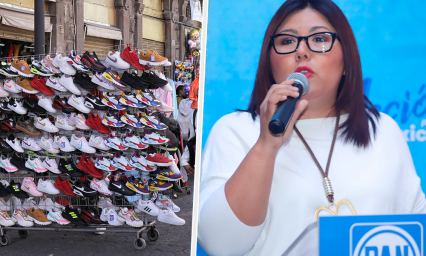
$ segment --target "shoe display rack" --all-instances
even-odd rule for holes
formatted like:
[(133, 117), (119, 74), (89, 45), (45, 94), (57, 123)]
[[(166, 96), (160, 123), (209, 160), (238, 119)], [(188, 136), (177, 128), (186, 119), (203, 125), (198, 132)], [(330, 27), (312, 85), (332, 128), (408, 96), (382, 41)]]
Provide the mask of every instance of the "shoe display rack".
[(173, 109), (154, 96), (153, 90), (160, 89), (169, 90), (169, 85), (163, 74), (152, 68), (157, 65), (170, 65), (167, 59), (150, 50), (138, 53), (127, 46), (122, 52), (110, 51), (102, 61), (95, 53), (71, 51), (67, 57), (61, 54), (40, 56), (25, 56), (0, 62), (0, 245), (5, 246), (10, 242), (7, 232), (16, 229), (21, 238), (26, 238), (31, 230), (89, 232), (115, 232), (136, 233), (134, 248), (141, 250), (147, 246), (142, 236), (145, 231), (150, 242), (159, 239), (159, 231), (155, 228), (158, 221), (173, 225), (184, 225), (185, 221), (175, 214), (181, 210), (171, 199), (174, 192), (182, 192), (179, 182), (182, 178), (175, 160), (176, 149), (168, 143), (172, 139), (177, 140), (165, 124), (164, 113)]

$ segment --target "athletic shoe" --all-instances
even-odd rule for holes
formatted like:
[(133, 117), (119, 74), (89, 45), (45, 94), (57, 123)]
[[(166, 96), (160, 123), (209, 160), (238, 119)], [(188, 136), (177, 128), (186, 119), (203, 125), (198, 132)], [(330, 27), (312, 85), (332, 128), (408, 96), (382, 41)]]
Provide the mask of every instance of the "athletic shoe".
[(47, 219), (47, 217), (43, 212), (43, 211), (39, 209), (36, 209), (33, 207), (29, 210), (28, 215), (28, 220), (33, 221), (34, 221), (34, 223), (41, 225), (49, 225), (52, 223), (51, 221)]
[(149, 190), (152, 191), (164, 191), (171, 188), (173, 185), (170, 183), (163, 182), (161, 181), (157, 181), (149, 180), (148, 182)]
[(5, 153), (10, 153), (14, 152), (14, 151), (1, 137), (0, 140), (0, 152)]
[(70, 145), (79, 150), (86, 153), (95, 153), (96, 151), (96, 149), (90, 146), (89, 145), (85, 137), (78, 137), (74, 134), (72, 134), (71, 139)]
[(16, 129), (25, 133), (33, 136), (37, 136), (41, 135), (40, 131), (39, 131), (35, 128), (33, 123), (30, 119), (30, 118), (26, 116), (23, 116), (19, 118), (16, 123)]
[(173, 209), (174, 212), (179, 212), (180, 210), (180, 209), (170, 198), (165, 195), (159, 193), (155, 203), (156, 205), (157, 206), (162, 209), (169, 209), (169, 208)]
[(50, 98), (43, 96), (39, 96), (38, 99), (38, 105), (43, 108), (48, 112), (52, 113), (56, 113), (58, 111), (52, 107), (53, 103), (53, 102), (52, 98)]
[(121, 81), (120, 77), (116, 72), (111, 70), (111, 68), (107, 68), (102, 75), (102, 77), (106, 79), (108, 81), (120, 87), (127, 87), (121, 83)]
[(139, 63), (139, 59), (136, 51), (131, 51), (130, 47), (128, 44), (127, 46), (120, 54), (121, 58), (125, 61), (127, 62), (135, 68), (141, 70), (145, 70), (145, 67)]
[(185, 220), (181, 218), (180, 218), (174, 213), (172, 209), (168, 209), (164, 210), (160, 210), (157, 220), (161, 222), (173, 225), (183, 225), (185, 224)]
[(33, 199), (35, 198), (32, 197), (28, 197), (30, 198), (25, 199), (23, 203), (22, 204), (21, 208), (26, 210), (30, 210), (32, 208), (39, 209), (38, 205), (37, 204)]
[(153, 132), (154, 133), (145, 134), (145, 136), (141, 139), (142, 143), (147, 144), (158, 145), (162, 144), (167, 143), (170, 141), (168, 138), (161, 136), (157, 133)]
[(6, 188), (9, 184), (4, 180), (0, 180), (0, 210), (5, 210), (9, 211), (11, 209), (7, 207), (6, 208), (6, 203), (3, 198), (9, 196), (10, 194), (10, 193)]
[(122, 155), (120, 155), (116, 153), (111, 161), (111, 165), (119, 169), (126, 171), (130, 171), (135, 169), (134, 167), (130, 166), (128, 159)]
[(6, 114), (12, 114), (13, 112), (8, 106), (8, 102), (0, 102), (0, 111)]
[(46, 85), (46, 81), (43, 78), (36, 75), (31, 81), (30, 83), (32, 87), (33, 87), (37, 90), (44, 94), (49, 95), (54, 95), (54, 92)]
[(76, 127), (77, 128), (83, 130), (89, 130), (90, 128), (90, 127), (86, 125), (86, 118), (81, 114), (76, 115), (75, 113), (72, 113), (69, 118), (70, 123)]
[(67, 199), (64, 198), (60, 196), (58, 196), (55, 201), (54, 206), (54, 207), (58, 209), (65, 210), (67, 206), (70, 208), (74, 208)]
[(12, 226), (16, 223), (10, 218), (10, 217), (7, 212), (6, 210), (0, 210), (0, 225), (3, 226), (7, 226), (5, 227)]
[(0, 97), (5, 97), (9, 96), (9, 93), (8, 92), (4, 90), (3, 84), (0, 82)]
[(159, 169), (156, 171), (152, 173), (155, 174), (157, 179), (160, 180), (172, 182), (170, 181), (177, 181), (183, 178), (182, 177), (182, 176), (178, 174), (174, 174), (173, 172), (166, 170)]
[(38, 143), (40, 147), (41, 148), (49, 152), (49, 153), (56, 154), (60, 152), (59, 148), (54, 144), (53, 139), (49, 138), (50, 139), (46, 139), (43, 137), (42, 136)]
[(104, 224), (108, 224), (108, 222), (102, 221), (99, 214), (93, 209), (88, 209), (90, 210), (81, 210), (81, 214), (80, 218), (84, 220), (86, 223), (91, 224), (100, 225)]
[(92, 51), (93, 55), (89, 55), (91, 54), (87, 51), (83, 54), (81, 61), (82, 63), (91, 69), (97, 72), (104, 72), (106, 68), (99, 60), (99, 59), (94, 51), (93, 53)]
[(34, 222), (30, 221), (26, 212), (26, 210), (20, 209), (15, 209), (13, 214), (12, 217), (12, 221), (23, 227), (30, 227), (34, 225)]
[[(17, 182), (14, 182), (14, 180), (11, 180), (8, 187), (6, 189), (17, 198), (22, 199), (29, 198), (29, 195), (25, 192), (21, 190), (21, 183)], [(17, 205), (15, 204), (14, 204), (15, 206)]]
[(85, 221), (82, 218), (81, 220), (81, 216), (76, 209), (72, 209), (68, 206), (66, 206), (64, 211), (62, 213), (62, 217), (67, 220), (71, 222), (73, 224), (77, 226), (85, 226), (87, 225)]
[(138, 128), (143, 128), (146, 127), (142, 125), (139, 121), (136, 115), (131, 114), (127, 112), (126, 111), (125, 115), (121, 116), (120, 120), (124, 123), (133, 127)]
[(132, 89), (139, 90), (147, 89), (148, 87), (140, 83), (140, 77), (136, 75), (138, 74), (132, 73), (128, 73), (126, 70), (121, 77), (121, 83), (127, 86), (130, 86)]
[(141, 117), (140, 121), (144, 124), (145, 124), (150, 127), (157, 130), (166, 130), (168, 127), (164, 124), (159, 122), (154, 116), (150, 116), (145, 113), (140, 113), (142, 117)]
[(21, 114), (25, 114), (27, 113), (27, 109), (23, 107), (22, 102), (17, 99), (13, 98), (10, 98), (8, 103), (7, 106), (10, 109), (16, 113)]
[(145, 51), (141, 51), (139, 55), (139, 62), (141, 65), (145, 65), (160, 66), (158, 65), (165, 66), (169, 66), (172, 64), (171, 63), (167, 58), (160, 56), (157, 52), (152, 50), (148, 50), (145, 54)]
[[(59, 80), (60, 85), (61, 85), (66, 88), (66, 89), (74, 94), (79, 95), (81, 95), (81, 91), (77, 88), (73, 81), (73, 77), (66, 74), (63, 74)], [(75, 71), (74, 68), (73, 70)]]
[(17, 80), (16, 85), (16, 89), (29, 94), (36, 94), (40, 92), (32, 86), (30, 81), (26, 78), (23, 78), (21, 77)]
[(22, 60), (19, 60), (19, 59), (15, 57), (10, 68), (12, 71), (17, 73), (22, 76), (31, 78), (35, 75), (31, 73), (30, 70), (29, 66), (26, 61)]
[(100, 136), (96, 136), (92, 134), (89, 140), (89, 146), (91, 146), (95, 148), (97, 148), (101, 150), (107, 151), (111, 149), (111, 148), (106, 145), (105, 146), (104, 139)]
[(154, 98), (150, 93), (142, 91), (136, 95), (136, 98), (142, 103), (148, 106), (154, 107), (158, 107), (162, 104)]
[(89, 157), (85, 154), (86, 155), (83, 155), (77, 165), (77, 167), (91, 176), (98, 179), (103, 178), (103, 174), (100, 170), (96, 169), (93, 163)]
[(123, 145), (123, 143), (120, 138), (116, 137), (111, 134), (110, 134), (106, 140), (104, 140), (104, 144), (109, 147), (116, 150), (120, 151), (129, 149)]
[(103, 209), (108, 209), (119, 210), (119, 208), (113, 205), (111, 199), (110, 199), (106, 197), (99, 197), (99, 201), (98, 202), (97, 207)]
[(51, 72), (55, 74), (59, 74), (62, 72), (58, 69), (52, 64), (53, 60), (49, 55), (45, 55), (47, 56), (41, 61), (41, 64)]
[(143, 72), (140, 78), (140, 82), (145, 85), (149, 88), (153, 89), (157, 89), (160, 87), (167, 85), (167, 80), (164, 80), (159, 77), (153, 72)]
[(41, 117), (37, 117), (34, 122), (35, 127), (41, 130), (43, 130), (50, 133), (55, 133), (59, 131), (59, 129), (52, 124), (48, 118), (46, 118), (42, 119)]
[(47, 171), (47, 168), (43, 167), (42, 164), (41, 160), (38, 158), (33, 158), (30, 156), (29, 156), (25, 164), (25, 166), (29, 169), (33, 170), (37, 173), (43, 173)]
[(74, 77), (74, 84), (78, 85), (83, 88), (86, 89), (90, 90), (91, 89), (95, 89), (97, 86), (97, 84), (93, 83), (91, 80), (91, 79), (88, 74), (78, 72)]
[(54, 146), (55, 146), (61, 150), (61, 151), (66, 152), (72, 152), (76, 150), (72, 145), (71, 147), (69, 140), (64, 136), (55, 136), (54, 139)]
[(126, 187), (126, 183), (125, 181), (121, 179), (117, 181), (116, 182), (113, 178), (109, 183), (108, 188), (110, 191), (119, 193), (120, 194), (127, 196), (132, 196), (136, 195), (136, 192), (133, 191)]
[(93, 96), (89, 93), (88, 93), (85, 98), (85, 100), (84, 105), (89, 108), (100, 110), (107, 110), (108, 108), (107, 106), (103, 104), (99, 96)]
[(24, 157), (24, 154), (19, 154), (15, 152), (10, 159), (10, 163), (14, 166), (18, 168), (18, 170), (29, 171), (29, 170), (25, 165), (25, 163), (27, 159), (28, 158)]
[(147, 213), (149, 215), (154, 216), (158, 216), (160, 210), (155, 204), (155, 203), (150, 200), (145, 200), (139, 199), (134, 202), (135, 207), (139, 210), (139, 211)]
[(138, 227), (142, 227), (144, 225), (143, 221), (142, 221), (138, 218), (133, 210), (134, 209), (129, 209), (125, 207), (119, 211), (118, 216), (125, 220), (126, 224), (130, 226), (138, 228)]
[(59, 211), (54, 210), (56, 209), (52, 209), (48, 212), (47, 217), (47, 219), (58, 224), (62, 225), (66, 225), (72, 222), (63, 218), (62, 213), (59, 209)]
[(76, 196), (71, 188), (69, 183), (67, 179), (63, 179), (58, 175), (57, 179), (54, 184), (55, 187), (64, 193), (69, 196)]
[(125, 124), (119, 121), (116, 117), (112, 115), (106, 114), (104, 117), (103, 121), (102, 119), (102, 124), (113, 127), (124, 127), (125, 125)]
[(125, 110), (126, 108), (120, 105), (119, 100), (117, 96), (110, 93), (106, 93), (104, 96), (103, 100), (102, 98), (102, 103), (107, 106), (114, 109), (119, 110)]
[(98, 157), (96, 161), (95, 162), (95, 167), (101, 170), (102, 170), (110, 172), (117, 170), (117, 168), (112, 166), (109, 160), (105, 158)]
[(5, 62), (0, 62), (0, 74), (1, 74), (7, 77), (18, 77), (19, 75), (18, 73), (11, 70), (11, 65)]
[(152, 153), (147, 155), (146, 154), (147, 163), (151, 165), (164, 166), (169, 166), (172, 164), (172, 160), (169, 159), (165, 157), (158, 153)]
[(8, 118), (10, 119), (3, 120), (0, 127), (3, 131), (10, 132), (12, 132), (17, 133), (21, 131), (17, 129), (14, 120), (12, 118)]
[(56, 174), (61, 174), (61, 173), (58, 168), (58, 166), (55, 159), (50, 158), (46, 157), (43, 161), (41, 166), (47, 169), (53, 173)]
[(76, 74), (76, 70), (73, 68), (71, 64), (67, 62), (68, 57), (62, 57), (61, 54), (57, 54), (53, 60), (52, 63), (55, 67), (59, 68), (62, 73), (72, 76)]
[(43, 192), (47, 194), (56, 195), (60, 193), (60, 190), (57, 189), (49, 179), (43, 180), (44, 179), (39, 179), (38, 183), (37, 188), (38, 191)]
[(2, 155), (0, 158), (0, 167), (4, 169), (6, 172), (10, 172), (9, 173), (18, 171), (18, 168), (10, 162), (11, 158), (7, 158)]
[(136, 94), (135, 94), (131, 92), (123, 92), (123, 93), (120, 99), (119, 98), (119, 103), (123, 104), (124, 105), (136, 108), (145, 108), (145, 105), (139, 102), (140, 101), (136, 98)]
[(136, 180), (132, 177), (131, 177), (127, 180), (126, 185), (130, 190), (131, 190), (137, 193), (137, 194), (144, 195), (149, 195), (150, 193), (150, 191), (146, 188), (138, 181)]
[(59, 128), (60, 129), (71, 131), (76, 129), (76, 127), (75, 126), (71, 124), (70, 120), (65, 116), (57, 116), (55, 123), (55, 127)]
[[(23, 99), (23, 107), (29, 110), (28, 112), (31, 112), (37, 114), (46, 114), (46, 110), (40, 106), (38, 104), (38, 98), (30, 98), (27, 96), (26, 95)], [(29, 119), (28, 117), (27, 119)]]
[(45, 198), (41, 198), (39, 201), (38, 206), (38, 208), (42, 210), (47, 211), (55, 210), (54, 204), (52, 200), (49, 198), (43, 199)]
[(76, 179), (72, 184), (73, 192), (77, 195), (84, 197), (92, 197), (97, 195), (97, 191), (90, 188), (89, 184), (87, 182), (83, 182), (79, 179)]
[(92, 82), (108, 90), (115, 90), (115, 88), (112, 84), (111, 82), (110, 82), (100, 74), (96, 73), (92, 76), (91, 82)]
[(14, 80), (10, 79), (6, 79), (8, 80), (4, 80), (4, 90), (8, 91), (12, 93), (19, 93), (23, 90), (19, 87), (18, 88)]
[(59, 79), (61, 78), (54, 76), (50, 77), (46, 80), (46, 86), (48, 86), (58, 91), (62, 92), (66, 92), (68, 91), (67, 88), (66, 88), (59, 83)]
[(130, 68), (130, 64), (122, 59), (120, 55), (120, 52), (116, 51), (109, 51), (105, 59), (105, 63), (104, 61), (105, 66), (115, 70), (126, 70)]
[(86, 125), (87, 125), (92, 128), (103, 134), (108, 134), (112, 132), (102, 123), (102, 122), (99, 116), (96, 116), (92, 113), (90, 113), (89, 117), (86, 121)]
[(67, 102), (67, 98), (61, 98), (58, 96), (57, 95), (54, 99), (53, 108), (54, 108), (61, 111), (65, 113), (71, 113), (76, 111), (76, 109), (68, 104)]
[(91, 180), (90, 187), (91, 188), (104, 195), (108, 195), (110, 196), (114, 194), (114, 193), (109, 190), (108, 187), (108, 186), (103, 179), (97, 179), (95, 178)]
[(68, 100), (68, 104), (72, 106), (81, 112), (86, 113), (90, 113), (91, 110), (84, 105), (84, 99), (81, 97), (77, 96), (73, 94)]
[(45, 67), (38, 61), (37, 60), (33, 60), (31, 64), (31, 69), (30, 71), (34, 74), (42, 76), (51, 76), (55, 74), (53, 73)]
[(70, 54), (66, 59), (69, 64), (77, 70), (84, 72), (89, 72), (90, 70), (81, 62), (81, 58), (80, 56), (76, 54), (74, 50), (71, 50)]
[(132, 157), (129, 161), (130, 166), (134, 167), (142, 171), (151, 172), (156, 170), (158, 168), (155, 166), (149, 166), (145, 158), (142, 156), (137, 152), (135, 152), (132, 156)]
[(77, 167), (74, 162), (70, 159), (66, 160), (64, 159), (60, 159), (59, 162), (58, 168), (61, 173), (66, 175), (70, 177), (76, 177), (76, 178), (85, 176), (85, 173), (77, 168)]
[(163, 86), (159, 87), (165, 91), (172, 92), (173, 92), (173, 89), (170, 84), (167, 80), (167, 79), (164, 74), (156, 70), (154, 70), (154, 73), (160, 78), (168, 82), (167, 83), (167, 84)]
[(107, 221), (109, 225), (118, 226), (120, 226), (124, 224), (125, 222), (123, 219), (119, 218), (116, 211), (112, 209), (104, 208), (100, 217), (102, 221)]
[(175, 174), (180, 174), (180, 172), (179, 168), (178, 168), (174, 158), (172, 155), (168, 155), (168, 157), (171, 161), (172, 159), (172, 164), (168, 167), (170, 171), (174, 173)]
[(12, 135), (14, 134), (10, 134), (5, 140), (6, 143), (12, 148), (16, 151), (22, 153), (24, 152), (24, 150), (21, 146), (20, 144), (21, 144), (19, 140)]
[(122, 141), (123, 141), (123, 146), (127, 147), (141, 150), (145, 149), (149, 147), (149, 145), (146, 145), (142, 143), (140, 138), (139, 137), (135, 135), (130, 135), (128, 132), (125, 137)]

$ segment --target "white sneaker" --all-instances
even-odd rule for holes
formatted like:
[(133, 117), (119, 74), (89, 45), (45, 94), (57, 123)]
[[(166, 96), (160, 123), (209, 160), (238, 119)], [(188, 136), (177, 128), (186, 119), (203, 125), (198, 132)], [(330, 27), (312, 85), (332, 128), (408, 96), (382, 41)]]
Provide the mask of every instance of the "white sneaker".
[(172, 92), (173, 90), (173, 89), (170, 84), (167, 80), (164, 74), (156, 70), (154, 70), (154, 73), (160, 78), (168, 82), (167, 83), (167, 84), (163, 86), (160, 87), (161, 89), (165, 91)]
[(4, 85), (4, 89), (7, 91), (14, 93), (19, 93), (23, 91), (19, 89), (21, 87), (17, 87), (15, 81), (11, 79), (9, 80), (5, 80)]
[(57, 54), (54, 59), (53, 58), (52, 64), (58, 68), (59, 68), (62, 73), (72, 76), (76, 74), (76, 70), (72, 67), (72, 65), (67, 62), (67, 57), (62, 57), (61, 54)]
[(71, 138), (71, 143), (70, 141), (71, 146), (72, 146), (81, 151), (87, 153), (95, 153), (96, 151), (96, 149), (90, 146), (89, 145), (85, 137), (76, 137), (74, 133)]
[(66, 88), (59, 83), (59, 77), (54, 77), (52, 76), (48, 78), (46, 82), (46, 85), (52, 88), (61, 92), (66, 92), (68, 91), (67, 88)]
[(48, 118), (46, 118), (42, 119), (41, 117), (37, 117), (34, 122), (35, 127), (41, 130), (43, 130), (50, 133), (55, 133), (59, 131), (59, 129), (52, 124)]
[(141, 150), (144, 149), (148, 148), (149, 146), (142, 143), (141, 139), (137, 136), (133, 134), (134, 135), (127, 134), (123, 139), (123, 145), (126, 147), (128, 147)]
[(71, 152), (75, 151), (75, 148), (71, 146), (69, 141), (65, 136), (59, 137), (61, 136), (55, 136), (54, 139), (54, 145), (60, 149), (61, 151), (66, 152)]
[(28, 219), (28, 216), (26, 210), (16, 209), (15, 209), (11, 219), (19, 225), (25, 227), (30, 227), (34, 225), (34, 223)]
[(90, 113), (91, 110), (89, 108), (84, 105), (84, 99), (73, 94), (68, 100), (68, 104), (72, 106), (81, 112), (86, 113)]
[(38, 145), (36, 141), (32, 138), (30, 137), (26, 137), (22, 140), (21, 147), (27, 149), (31, 151), (40, 151), (41, 149)]
[(60, 152), (60, 150), (53, 144), (53, 140), (51, 138), (47, 139), (46, 139), (43, 137), (42, 136), (39, 142), (39, 146), (43, 149), (49, 152), (49, 153), (56, 154)]
[(0, 158), (0, 167), (4, 169), (9, 173), (18, 171), (18, 168), (9, 162), (11, 158), (7, 158), (2, 155)]
[(70, 223), (70, 221), (63, 218), (60, 210), (58, 211), (57, 211), (54, 209), (50, 209), (47, 215), (47, 219), (58, 224), (62, 225), (66, 225)]
[(180, 171), (176, 163), (174, 158), (172, 158), (174, 157), (170, 155), (169, 154), (167, 158), (171, 160), (172, 160), (172, 164), (168, 167), (170, 170), (171, 171), (175, 174), (180, 174)]
[(46, 179), (45, 181), (41, 179), (40, 178), (38, 182), (37, 189), (38, 191), (43, 192), (47, 194), (56, 195), (60, 193), (60, 190), (59, 190), (55, 187), (51, 181), (52, 180)]
[(138, 210), (146, 213), (149, 215), (154, 216), (158, 216), (160, 211), (160, 210), (155, 204), (155, 203), (150, 200), (146, 200), (138, 199), (134, 203)]
[(173, 209), (174, 212), (179, 212), (180, 210), (180, 208), (175, 204), (174, 203), (170, 198), (162, 194), (158, 194), (158, 196), (155, 203), (159, 208), (165, 209), (169, 209), (169, 208)]
[(72, 113), (69, 118), (70, 123), (74, 125), (77, 128), (83, 130), (87, 130), (92, 129), (84, 122), (86, 122), (86, 118), (81, 114), (76, 115), (76, 113)]
[(22, 103), (21, 101), (14, 98), (10, 98), (8, 103), (7, 106), (10, 109), (15, 112), (19, 114), (25, 114), (27, 113), (27, 109), (23, 107)]
[(6, 210), (0, 210), (0, 226), (4, 226), (8, 227), (9, 226), (13, 226), (15, 223), (12, 219), (8, 214)]
[(107, 67), (109, 67), (114, 70), (126, 70), (130, 68), (130, 64), (122, 59), (120, 55), (120, 52), (116, 51), (109, 51), (105, 59), (104, 65)]
[(57, 163), (55, 159), (50, 158), (46, 157), (42, 163), (42, 167), (44, 167), (50, 171), (55, 174), (61, 174), (61, 171), (59, 171)]
[(103, 179), (99, 179), (93, 178), (90, 184), (90, 188), (97, 191), (101, 194), (108, 195), (113, 195), (114, 193), (109, 190), (108, 187), (108, 186)]
[(55, 206), (52, 200), (50, 198), (42, 199), (44, 198), (40, 199), (39, 203), (38, 204), (38, 208), (43, 210), (48, 211), (56, 210)]
[(77, 70), (84, 72), (88, 72), (90, 71), (81, 61), (81, 56), (77, 55), (74, 50), (71, 50), (69, 57), (66, 58), (68, 62), (69, 63)]
[(12, 135), (9, 136), (9, 137), (5, 139), (6, 143), (16, 151), (22, 153), (24, 152), (24, 150), (21, 145), (20, 141)]
[(101, 74), (95, 73), (92, 78), (91, 81), (96, 84), (108, 90), (115, 90), (115, 87), (109, 82), (100, 75)]
[(43, 167), (42, 164), (41, 160), (38, 158), (31, 158), (31, 156), (29, 156), (25, 164), (25, 168), (26, 167), (33, 170), (38, 173), (42, 173), (47, 171), (47, 168)]
[(81, 95), (81, 91), (77, 88), (73, 81), (73, 79), (71, 76), (64, 74), (63, 74), (59, 80), (60, 85), (61, 85), (66, 88), (66, 89), (74, 94), (79, 95)]
[(107, 151), (111, 149), (111, 148), (106, 145), (105, 146), (104, 139), (100, 136), (91, 135), (90, 139), (89, 140), (89, 146), (91, 146), (97, 148), (101, 150)]
[(35, 198), (31, 197), (28, 197), (30, 198), (25, 199), (23, 203), (22, 202), (22, 207), (23, 209), (28, 210), (33, 207), (33, 208), (38, 209), (38, 205), (37, 204), (33, 199)]
[(125, 222), (126, 221), (120, 218), (119, 217), (116, 211), (112, 209), (104, 208), (100, 217), (102, 221), (107, 221), (108, 223), (109, 224), (115, 226), (120, 226), (124, 224)]
[(144, 225), (143, 221), (142, 221), (138, 218), (133, 210), (134, 209), (129, 209), (125, 207), (119, 211), (118, 216), (125, 220), (126, 224), (133, 227), (141, 227)]
[(77, 127), (73, 126), (68, 118), (69, 117), (63, 116), (58, 116), (56, 119), (55, 123), (55, 127), (65, 130), (72, 131), (70, 130), (75, 130), (76, 128)]
[(111, 172), (117, 170), (117, 168), (112, 166), (109, 160), (105, 158), (98, 157), (95, 162), (95, 167), (101, 170), (106, 170), (104, 171)]
[(170, 209), (162, 210), (161, 209), (157, 218), (159, 222), (167, 223), (173, 225), (183, 225), (185, 224), (185, 220), (179, 217), (173, 212), (171, 208)]
[(58, 111), (52, 107), (53, 103), (52, 98), (49, 98), (45, 96), (39, 96), (38, 99), (38, 105), (45, 109), (48, 112), (52, 113), (56, 113)]

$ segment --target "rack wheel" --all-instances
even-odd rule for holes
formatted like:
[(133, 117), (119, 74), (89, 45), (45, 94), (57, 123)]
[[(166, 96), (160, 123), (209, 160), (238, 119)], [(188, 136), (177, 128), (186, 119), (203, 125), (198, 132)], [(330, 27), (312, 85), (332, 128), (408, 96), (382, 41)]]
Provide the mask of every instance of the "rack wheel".
[(5, 246), (9, 244), (10, 243), (10, 239), (7, 235), (3, 235), (0, 240), (0, 245)]
[(27, 237), (29, 233), (29, 231), (27, 230), (18, 230), (18, 233), (19, 237), (23, 239), (27, 238)]
[(187, 194), (190, 194), (192, 192), (189, 190), (188, 189)]
[(153, 228), (152, 228), (148, 230), (147, 235), (147, 236), (150, 241), (154, 241), (158, 240), (159, 236), (159, 231), (157, 229)]
[(140, 238), (136, 239), (135, 239), (134, 243), (134, 247), (138, 250), (142, 250), (146, 248), (146, 243), (144, 239)]

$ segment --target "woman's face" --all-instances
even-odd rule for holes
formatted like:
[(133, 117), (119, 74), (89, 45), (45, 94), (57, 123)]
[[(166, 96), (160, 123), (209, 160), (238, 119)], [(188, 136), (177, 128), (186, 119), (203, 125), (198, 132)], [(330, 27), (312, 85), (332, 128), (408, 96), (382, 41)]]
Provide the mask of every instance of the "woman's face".
[[(313, 75), (308, 77), (310, 86), (309, 91), (303, 98), (308, 100), (310, 106), (321, 107), (326, 104), (334, 104), (336, 97), (338, 86), (342, 76), (344, 67), (342, 47), (339, 41), (336, 39), (330, 52), (322, 53), (311, 52), (304, 40), (301, 41), (296, 52), (289, 54), (277, 54), (273, 48), (270, 50), (270, 57), (273, 75), (276, 83), (281, 83), (300, 66), (306, 66), (313, 70)], [(289, 16), (281, 25), (278, 29), (276, 33), (282, 33), (291, 34), (297, 36), (308, 36), (315, 33), (322, 32), (336, 32), (325, 17), (320, 13), (310, 8), (306, 8)]]

